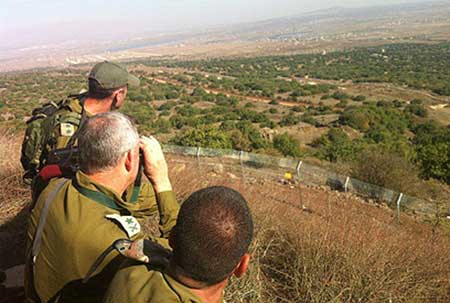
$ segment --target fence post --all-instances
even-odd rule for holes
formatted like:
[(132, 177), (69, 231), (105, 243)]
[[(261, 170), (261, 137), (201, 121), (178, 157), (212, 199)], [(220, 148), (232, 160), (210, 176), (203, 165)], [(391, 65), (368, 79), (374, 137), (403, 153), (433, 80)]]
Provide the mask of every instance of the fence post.
[(244, 170), (244, 166), (243, 159), (244, 151), (241, 150), (239, 154), (239, 158), (241, 171), (241, 175), (243, 180), (244, 187), (246, 184), (246, 178)]
[(298, 165), (297, 166), (297, 174), (299, 182), (301, 181), (301, 168), (303, 164), (303, 161), (299, 161)]
[(245, 153), (241, 150), (239, 154), (239, 158), (241, 167), (243, 166), (243, 158), (242, 160), (243, 156), (243, 153)]
[(201, 147), (197, 147), (196, 157), (197, 159), (197, 167), (200, 172), (201, 165), (200, 167), (200, 161), (201, 163), (200, 159), (201, 151)]
[(299, 194), (300, 206), (302, 210), (306, 210), (306, 208), (304, 204), (302, 192), (301, 183), (301, 170), (303, 163), (303, 161), (299, 161), (299, 162), (296, 169), (297, 169), (298, 185)]
[(401, 201), (403, 197), (403, 193), (400, 193), (397, 201), (397, 218), (399, 224), (400, 222), (400, 211)]
[(350, 179), (349, 175), (348, 177), (347, 175), (346, 180), (344, 186), (344, 190), (346, 194), (348, 191), (348, 186)]

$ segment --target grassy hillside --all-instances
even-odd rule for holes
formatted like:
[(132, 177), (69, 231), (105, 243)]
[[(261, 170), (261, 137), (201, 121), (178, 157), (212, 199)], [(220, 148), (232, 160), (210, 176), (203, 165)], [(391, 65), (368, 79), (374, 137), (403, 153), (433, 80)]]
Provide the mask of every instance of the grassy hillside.
[[(450, 238), (445, 232), (428, 224), (421, 223), (403, 215), (400, 225), (396, 223), (394, 212), (377, 204), (369, 204), (351, 195), (331, 191), (325, 188), (300, 186), (296, 184), (283, 184), (278, 181), (282, 176), (282, 172), (278, 177), (257, 171), (249, 170), (242, 172), (239, 167), (230, 167), (217, 163), (209, 166), (205, 162), (198, 164), (194, 159), (168, 155), (171, 177), (180, 202), (196, 189), (210, 185), (227, 185), (239, 190), (249, 200), (255, 219), (256, 235), (251, 248), (253, 258), (250, 271), (242, 280), (233, 279), (226, 295), (226, 302), (448, 302), (450, 298), (449, 280), (450, 276), (449, 256)], [(20, 179), (21, 172), (18, 162), (20, 136), (13, 136), (3, 133), (0, 137), (1, 152), (12, 156), (7, 159), (2, 158), (0, 169), (0, 238), (0, 271), (23, 262), (24, 236), (29, 196), (27, 188), (22, 185)], [(149, 222), (148, 230), (152, 230), (153, 222)]]

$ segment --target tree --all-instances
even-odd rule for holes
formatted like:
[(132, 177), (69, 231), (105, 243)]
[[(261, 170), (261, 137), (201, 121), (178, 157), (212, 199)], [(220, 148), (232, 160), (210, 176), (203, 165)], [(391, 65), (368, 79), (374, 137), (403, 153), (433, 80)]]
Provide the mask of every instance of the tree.
[(365, 182), (387, 188), (393, 189), (402, 192), (411, 192), (414, 188), (418, 181), (417, 172), (413, 164), (404, 157), (399, 154), (390, 151), (381, 147), (376, 147), (372, 145), (364, 150), (360, 153), (352, 168), (352, 176)]
[(233, 149), (237, 150), (246, 151), (250, 151), (252, 150), (251, 146), (252, 144), (248, 138), (248, 136), (246, 136), (241, 132), (239, 130), (235, 130), (231, 132), (231, 137), (233, 148)]
[(412, 142), (415, 143), (416, 151), (416, 161), (419, 165), (421, 169), (421, 175), (425, 178), (434, 178), (450, 184), (450, 127), (444, 128), (432, 122), (428, 122), (417, 126), (414, 130), (416, 136)]
[(273, 143), (274, 147), (278, 150), (285, 156), (299, 157), (301, 156), (300, 145), (299, 141), (287, 133), (283, 133), (282, 135), (278, 135), (274, 137)]
[(421, 104), (414, 103), (410, 103), (412, 104), (407, 105), (404, 110), (406, 114), (407, 113), (413, 114), (420, 117), (426, 117), (428, 116), (428, 112), (426, 108)]
[(267, 147), (267, 142), (261, 135), (261, 134), (258, 129), (253, 126), (249, 121), (240, 121), (236, 124), (236, 128), (251, 142), (251, 147), (254, 149), (258, 149)]
[(297, 115), (296, 117), (292, 112), (289, 112), (287, 115), (283, 116), (280, 122), (280, 126), (284, 127), (285, 126), (290, 126), (295, 125), (299, 123), (300, 119)]
[(331, 162), (335, 162), (339, 160), (350, 160), (354, 159), (357, 155), (361, 148), (361, 144), (357, 144), (356, 142), (353, 142), (343, 130), (338, 128), (331, 128), (328, 132), (313, 143), (315, 147), (319, 148), (319, 153), (320, 157), (325, 159)]
[(232, 142), (230, 134), (226, 132), (222, 131), (215, 127), (211, 126), (201, 126), (201, 127), (189, 130), (180, 136), (175, 137), (172, 141), (173, 143), (185, 146), (202, 147), (208, 148), (223, 149), (232, 149)]

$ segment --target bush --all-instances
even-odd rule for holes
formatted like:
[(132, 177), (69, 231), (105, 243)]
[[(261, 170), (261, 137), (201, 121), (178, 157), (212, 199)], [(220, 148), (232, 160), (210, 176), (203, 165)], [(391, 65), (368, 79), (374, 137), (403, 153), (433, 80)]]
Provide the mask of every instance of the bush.
[(248, 152), (252, 150), (251, 144), (252, 146), (252, 144), (248, 137), (243, 134), (239, 130), (235, 130), (231, 132), (231, 138), (233, 149), (242, 151), (246, 151)]
[(366, 100), (366, 97), (363, 95), (359, 95), (352, 97), (352, 100), (358, 102), (362, 102)]
[(160, 106), (159, 105), (158, 111), (162, 111), (169, 110), (176, 106), (177, 104), (177, 103), (173, 101), (169, 101), (165, 103)]
[(282, 117), (281, 121), (280, 122), (280, 126), (284, 127), (285, 126), (290, 126), (298, 124), (300, 122), (300, 118), (297, 116), (295, 116), (291, 111), (290, 113)]
[(407, 113), (413, 114), (420, 117), (426, 117), (428, 116), (428, 112), (426, 108), (421, 104), (417, 104), (412, 103), (408, 105), (407, 105), (404, 110), (406, 114)]
[(416, 160), (420, 167), (421, 171), (421, 175), (425, 178), (434, 178), (450, 184), (450, 127), (445, 128), (435, 123), (430, 122), (417, 126), (414, 130), (416, 136), (413, 141), (415, 143), (416, 155)]
[(299, 141), (287, 133), (283, 133), (282, 135), (278, 135), (274, 137), (273, 143), (274, 147), (278, 150), (285, 156), (299, 157), (301, 156), (300, 145)]
[(253, 126), (249, 121), (240, 121), (236, 124), (236, 128), (251, 142), (251, 147), (254, 149), (259, 149), (267, 147), (267, 141), (263, 139), (258, 129)]
[(305, 107), (303, 106), (295, 106), (290, 109), (294, 112), (298, 112), (296, 113), (300, 112), (304, 112), (305, 111)]
[(175, 144), (186, 146), (199, 147), (221, 149), (232, 149), (232, 142), (230, 134), (226, 132), (222, 131), (215, 127), (211, 126), (203, 126), (198, 128), (192, 129), (179, 136), (176, 137), (171, 141)]
[(156, 133), (169, 133), (171, 129), (171, 123), (167, 120), (160, 118), (153, 123), (152, 127), (155, 128), (156, 128)]
[(334, 93), (333, 93), (331, 97), (338, 100), (342, 101), (350, 99), (350, 96), (347, 94), (343, 92), (337, 91)]
[(355, 162), (351, 173), (353, 177), (368, 183), (406, 193), (415, 191), (415, 186), (419, 180), (417, 176), (418, 174), (414, 166), (404, 157), (398, 154), (382, 148), (373, 146), (362, 151)]
[(339, 160), (353, 160), (357, 155), (361, 148), (361, 144), (352, 141), (342, 129), (336, 128), (331, 128), (328, 132), (313, 143), (315, 147), (319, 148), (319, 156), (331, 162), (335, 162)]
[(314, 119), (314, 117), (307, 113), (306, 113), (302, 115), (301, 120), (302, 122), (307, 123), (314, 126), (318, 126), (319, 123)]

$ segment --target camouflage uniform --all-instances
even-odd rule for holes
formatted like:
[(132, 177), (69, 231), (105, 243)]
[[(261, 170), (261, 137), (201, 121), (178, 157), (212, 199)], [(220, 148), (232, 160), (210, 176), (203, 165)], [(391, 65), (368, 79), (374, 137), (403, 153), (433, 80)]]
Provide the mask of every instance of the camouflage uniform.
[[(27, 258), (27, 262), (25, 270), (25, 285), (27, 302), (51, 302), (56, 299), (60, 302), (101, 302), (108, 285), (124, 258), (115, 251), (109, 254), (95, 271), (93, 277), (85, 284), (81, 283), (91, 267), (100, 255), (118, 239), (129, 239), (133, 240), (144, 237), (138, 222), (132, 217), (130, 212), (123, 207), (124, 201), (117, 193), (93, 181), (79, 170), (73, 180), (56, 179), (52, 180), (40, 196), (35, 207), (32, 211), (27, 232), (27, 255), (31, 256), (32, 244), (45, 202), (49, 196), (54, 194), (42, 235), (41, 248), (36, 258), (33, 269), (31, 257)], [(167, 238), (170, 230), (175, 225), (179, 207), (174, 195), (171, 191), (157, 194), (157, 200), (160, 213), (160, 227), (162, 239), (150, 239), (167, 246)], [(125, 223), (109, 218), (111, 215), (124, 216)], [(55, 192), (61, 180), (65, 182), (60, 189)]]

